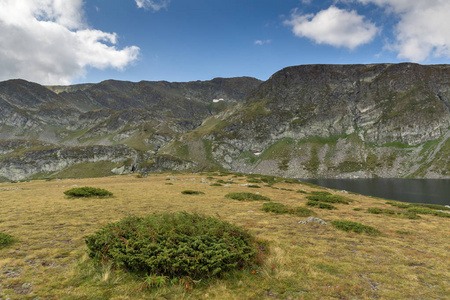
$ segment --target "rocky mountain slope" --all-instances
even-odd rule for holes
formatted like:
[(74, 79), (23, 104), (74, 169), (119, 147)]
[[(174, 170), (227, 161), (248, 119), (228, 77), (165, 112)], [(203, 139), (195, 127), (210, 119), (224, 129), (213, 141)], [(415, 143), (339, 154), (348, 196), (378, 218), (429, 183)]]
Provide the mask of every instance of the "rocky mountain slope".
[[(133, 161), (144, 160), (157, 153), (159, 148), (179, 135), (190, 131), (201, 125), (202, 121), (213, 114), (242, 101), (248, 93), (261, 83), (258, 79), (246, 77), (239, 78), (217, 78), (210, 81), (200, 81), (183, 83), (153, 82), (142, 81), (137, 83), (108, 80), (97, 84), (46, 87), (22, 80), (11, 80), (0, 83), (0, 176), (15, 180), (27, 178), (32, 174), (48, 175), (69, 165), (84, 162), (92, 162), (92, 159), (85, 158), (64, 163), (55, 162), (52, 168), (42, 166), (42, 157), (36, 154), (40, 148), (49, 146), (72, 151), (74, 156), (82, 150), (89, 148), (88, 152), (96, 151), (111, 152), (110, 160), (107, 154), (104, 160), (117, 161), (116, 145), (123, 145), (140, 157)], [(11, 149), (15, 153), (16, 169), (12, 156), (5, 157), (12, 145), (16, 145), (18, 149)], [(21, 151), (29, 148), (28, 140), (39, 144), (32, 147), (34, 155), (29, 151)], [(121, 161), (126, 161), (129, 155), (125, 155)], [(101, 148), (93, 146), (106, 146)]]
[(450, 178), (450, 65), (427, 66), (404, 64), (343, 65), (312, 65), (289, 67), (278, 72), (265, 82), (246, 77), (184, 83), (107, 81), (97, 84), (45, 87), (20, 80), (0, 82), (0, 177), (17, 180), (37, 176), (57, 176), (79, 174), (88, 168), (85, 164), (97, 164), (97, 168), (118, 173), (154, 171), (165, 169), (187, 169), (198, 170), (215, 168), (296, 177), (407, 177)]
[(192, 160), (193, 154), (201, 166), (219, 165), (231, 170), (246, 172), (267, 173), (293, 177), (335, 177), (342, 178), (365, 177), (414, 177), (441, 178), (450, 176), (450, 131), (450, 65), (424, 66), (414, 64), (377, 64), (373, 65), (313, 65), (292, 67), (281, 70), (249, 94), (247, 101), (209, 118), (202, 126), (182, 136), (161, 152), (174, 155), (178, 154)]

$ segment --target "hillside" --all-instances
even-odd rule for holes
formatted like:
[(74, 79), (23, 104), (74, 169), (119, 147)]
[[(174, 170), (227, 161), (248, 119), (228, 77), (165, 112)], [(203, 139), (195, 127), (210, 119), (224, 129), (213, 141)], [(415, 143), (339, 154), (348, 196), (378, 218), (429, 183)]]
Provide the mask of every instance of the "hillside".
[[(450, 178), (450, 65), (397, 64), (343, 65), (309, 65), (290, 67), (276, 73), (264, 82), (246, 77), (182, 83), (156, 82), (126, 82), (110, 80), (97, 84), (45, 87), (21, 80), (0, 82), (0, 177), (12, 180), (19, 180), (32, 177), (80, 176), (87, 163), (115, 162), (104, 166), (104, 175), (168, 170), (225, 170), (302, 178), (314, 177), (343, 178), (403, 177), (412, 178)], [(46, 152), (39, 152), (47, 147), (72, 154), (65, 157), (56, 155), (57, 161), (52, 161)], [(127, 153), (121, 160), (121, 150)], [(77, 157), (76, 153), (91, 153)], [(104, 154), (96, 155), (97, 149)]]
[[(448, 246), (450, 218), (434, 209), (411, 207), (405, 204), (322, 188), (293, 180), (264, 176), (208, 172), (201, 174), (161, 173), (142, 178), (132, 175), (126, 175), (92, 179), (70, 179), (0, 184), (0, 233), (11, 235), (15, 241), (4, 248), (0, 242), (0, 298), (9, 299), (260, 299), (446, 299), (449, 291), (450, 265), (448, 258)], [(264, 262), (261, 266), (237, 271), (223, 278), (188, 281), (188, 285), (178, 282), (162, 284), (158, 287), (145, 287), (143, 277), (130, 274), (127, 270), (116, 269), (110, 264), (96, 265), (86, 255), (85, 237), (99, 230), (105, 225), (131, 215), (142, 216), (157, 213), (183, 211), (216, 217), (244, 228), (261, 240), (266, 242)], [(64, 192), (75, 187), (91, 186), (106, 189), (114, 194), (113, 198), (96, 199), (66, 198)], [(324, 221), (326, 225), (314, 221), (303, 224), (309, 217), (292, 214), (279, 214), (262, 210), (263, 206), (269, 203), (312, 210), (313, 216)], [(320, 192), (334, 194), (333, 199), (345, 199), (348, 203), (331, 203), (336, 209), (330, 210), (308, 205), (309, 199)], [(349, 220), (373, 227), (380, 232), (359, 233), (342, 231), (331, 223), (338, 220)], [(259, 193), (272, 201), (240, 201), (228, 198), (227, 193)], [(185, 190), (199, 191), (205, 194), (195, 195), (181, 194)]]

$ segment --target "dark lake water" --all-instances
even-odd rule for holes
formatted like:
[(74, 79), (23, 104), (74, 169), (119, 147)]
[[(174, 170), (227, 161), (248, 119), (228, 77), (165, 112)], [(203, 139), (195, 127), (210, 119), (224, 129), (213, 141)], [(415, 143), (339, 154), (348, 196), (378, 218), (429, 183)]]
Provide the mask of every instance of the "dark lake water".
[(301, 179), (301, 180), (322, 186), (334, 189), (345, 190), (365, 195), (378, 197), (400, 201), (414, 203), (426, 203), (446, 205), (450, 205), (450, 179), (395, 179), (377, 178), (375, 179)]

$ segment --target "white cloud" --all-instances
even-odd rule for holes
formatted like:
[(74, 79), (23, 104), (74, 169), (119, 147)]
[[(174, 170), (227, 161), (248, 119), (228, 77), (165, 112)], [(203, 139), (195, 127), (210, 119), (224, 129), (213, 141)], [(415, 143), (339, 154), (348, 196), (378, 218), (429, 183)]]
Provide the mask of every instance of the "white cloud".
[(255, 40), (254, 43), (256, 45), (262, 45), (271, 43), (271, 40)]
[(139, 8), (150, 9), (155, 10), (153, 11), (158, 11), (161, 9), (167, 9), (168, 6), (171, 0), (135, 0), (136, 3)]
[(43, 84), (70, 84), (73, 80), (82, 76), (86, 73), (86, 68), (91, 67), (102, 69), (110, 67), (121, 70), (134, 61), (139, 53), (139, 48), (134, 46), (117, 49), (117, 34), (88, 28), (84, 19), (83, 10), (83, 0), (0, 0), (0, 80), (15, 78), (21, 78)]
[(285, 21), (285, 24), (291, 26), (293, 32), (296, 36), (309, 38), (319, 44), (328, 44), (337, 47), (346, 47), (350, 49), (354, 49), (360, 45), (368, 43), (372, 41), (378, 31), (377, 27), (373, 23), (364, 20), (364, 16), (358, 15), (356, 11), (348, 11), (332, 6), (315, 14), (299, 15), (295, 10), (290, 20)]
[(365, 4), (371, 3), (385, 8), (387, 12), (398, 16), (400, 20), (396, 26), (394, 32), (396, 41), (389, 47), (398, 52), (398, 57), (411, 60), (416, 62), (420, 62), (432, 57), (445, 57), (450, 58), (450, 1), (445, 0), (355, 0)]

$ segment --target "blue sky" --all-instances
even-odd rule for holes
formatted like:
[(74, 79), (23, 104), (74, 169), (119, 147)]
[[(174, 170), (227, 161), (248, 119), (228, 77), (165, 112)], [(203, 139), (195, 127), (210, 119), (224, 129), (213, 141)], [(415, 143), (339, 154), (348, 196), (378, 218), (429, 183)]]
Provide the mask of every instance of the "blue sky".
[(114, 79), (131, 81), (150, 80), (184, 81), (207, 80), (218, 77), (250, 76), (265, 80), (278, 70), (288, 66), (306, 64), (351, 64), (413, 61), (424, 64), (446, 64), (450, 62), (450, 0), (321, 0), (86, 0), (0, 0), (0, 80), (20, 78), (45, 84), (70, 84)]

